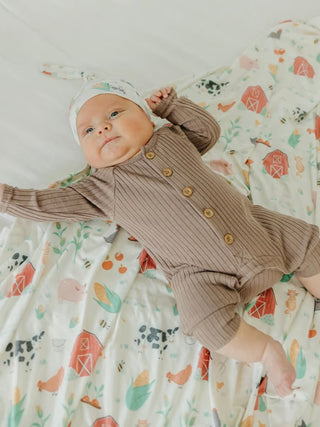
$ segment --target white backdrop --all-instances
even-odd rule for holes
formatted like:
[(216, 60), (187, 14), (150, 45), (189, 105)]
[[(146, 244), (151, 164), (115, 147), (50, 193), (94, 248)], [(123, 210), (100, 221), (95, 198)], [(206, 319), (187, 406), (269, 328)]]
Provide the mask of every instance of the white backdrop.
[(160, 0), (0, 0), (0, 120), (1, 132), (0, 181), (19, 186), (40, 188), (83, 167), (84, 163), (79, 147), (74, 143), (68, 125), (67, 112), (70, 99), (79, 86), (80, 82), (50, 79), (38, 72), (42, 63), (50, 62), (89, 69), (102, 69), (130, 80), (141, 90), (147, 90), (194, 73), (198, 75), (221, 66), (230, 64), (248, 45), (267, 32), (280, 21), (287, 19), (309, 19), (320, 14), (320, 4), (314, 0), (198, 0)]

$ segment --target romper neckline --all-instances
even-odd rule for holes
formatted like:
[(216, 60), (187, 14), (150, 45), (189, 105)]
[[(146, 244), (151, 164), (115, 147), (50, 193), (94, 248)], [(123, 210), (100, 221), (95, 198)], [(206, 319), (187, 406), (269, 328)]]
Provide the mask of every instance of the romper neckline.
[(152, 136), (147, 143), (143, 146), (142, 146), (140, 150), (136, 155), (120, 164), (112, 166), (114, 168), (120, 168), (123, 166), (133, 163), (137, 162), (143, 158), (145, 157), (145, 153), (152, 150), (155, 146), (158, 138), (158, 131), (155, 131)]

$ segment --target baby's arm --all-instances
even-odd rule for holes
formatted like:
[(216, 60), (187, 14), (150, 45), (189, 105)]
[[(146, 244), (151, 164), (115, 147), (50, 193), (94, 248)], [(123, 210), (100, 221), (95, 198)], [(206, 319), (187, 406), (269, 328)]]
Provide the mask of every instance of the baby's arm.
[(174, 89), (169, 87), (158, 89), (150, 98), (146, 98), (146, 101), (153, 112), (161, 118), (165, 118), (172, 123), (179, 126), (181, 130), (185, 133), (188, 138), (195, 146), (202, 155), (209, 150), (216, 142), (220, 135), (220, 126), (213, 117), (213, 116), (201, 107), (185, 97), (178, 98)]
[(53, 188), (41, 190), (25, 189), (21, 189), (4, 184), (0, 184), (0, 212), (7, 213), (13, 216), (28, 219), (40, 221), (79, 221), (102, 217), (108, 217), (110, 220), (113, 210), (113, 187), (100, 180), (98, 176), (90, 176), (77, 183), (65, 188)]

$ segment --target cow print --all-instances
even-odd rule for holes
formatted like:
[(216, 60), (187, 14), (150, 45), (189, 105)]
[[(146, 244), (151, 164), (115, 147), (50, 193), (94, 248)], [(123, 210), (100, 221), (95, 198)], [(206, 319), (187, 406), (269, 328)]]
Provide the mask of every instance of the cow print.
[(201, 89), (203, 86), (207, 91), (208, 93), (214, 96), (220, 95), (221, 93), (222, 88), (228, 85), (229, 83), (230, 82), (220, 83), (220, 84), (215, 82), (211, 80), (203, 79), (202, 80), (201, 78), (200, 83), (199, 82), (196, 86)]
[(43, 330), (39, 335), (35, 335), (29, 340), (17, 340), (8, 343), (5, 349), (5, 359), (3, 364), (10, 367), (13, 362), (16, 361), (25, 365), (26, 370), (31, 369), (30, 365), (32, 361), (35, 357), (37, 348), (37, 344), (41, 341), (42, 338), (45, 333)]
[(303, 121), (307, 114), (307, 112), (303, 110), (299, 107), (298, 107), (294, 110), (293, 111), (293, 116), (294, 120), (298, 122), (299, 123)]
[(173, 343), (175, 335), (179, 329), (179, 327), (171, 328), (166, 330), (162, 330), (157, 328), (151, 327), (148, 328), (147, 325), (142, 325), (139, 329), (139, 337), (134, 340), (138, 347), (142, 347), (144, 343), (144, 345), (149, 345), (153, 350), (158, 350), (160, 355), (168, 348), (169, 343)]
[(10, 272), (14, 269), (21, 265), (23, 263), (28, 259), (28, 256), (24, 254), (20, 254), (19, 252), (15, 252), (10, 259), (9, 263), (8, 268)]

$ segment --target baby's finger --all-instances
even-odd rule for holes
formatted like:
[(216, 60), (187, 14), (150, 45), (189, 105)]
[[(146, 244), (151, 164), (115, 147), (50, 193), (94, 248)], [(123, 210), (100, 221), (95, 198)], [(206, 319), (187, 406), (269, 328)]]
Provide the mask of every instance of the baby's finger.
[(161, 89), (156, 90), (154, 91), (152, 96), (154, 96), (161, 97), (162, 95)]
[(159, 102), (156, 102), (152, 101), (151, 97), (149, 98), (147, 98), (145, 99), (149, 107), (152, 111), (153, 112), (154, 112), (156, 108), (160, 101), (159, 99)]
[(145, 98), (145, 100), (147, 103), (150, 109), (153, 111), (156, 105), (157, 104), (150, 100), (152, 99), (149, 98)]
[(159, 103), (161, 100), (160, 96), (162, 95), (158, 96), (154, 94), (149, 98), (154, 102), (157, 103)]
[(164, 87), (160, 89), (161, 93), (161, 95), (163, 98), (167, 98), (169, 93), (167, 89), (169, 88), (166, 87)]

